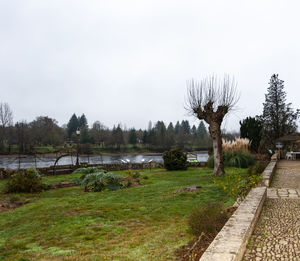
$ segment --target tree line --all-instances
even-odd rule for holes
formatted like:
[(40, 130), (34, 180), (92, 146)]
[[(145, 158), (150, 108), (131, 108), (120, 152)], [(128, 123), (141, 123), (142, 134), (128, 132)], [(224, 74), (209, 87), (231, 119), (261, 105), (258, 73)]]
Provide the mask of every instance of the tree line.
[(47, 116), (40, 116), (31, 122), (21, 121), (13, 123), (12, 112), (7, 103), (0, 103), (0, 151), (2, 154), (19, 153), (36, 153), (35, 148), (48, 146), (57, 147), (62, 147), (80, 144), (82, 148), (87, 148), (82, 152), (91, 153), (92, 148), (97, 148), (101, 151), (118, 151), (122, 150), (126, 151), (130, 148), (134, 150), (143, 150), (161, 152), (174, 147), (185, 149), (205, 150), (211, 146), (211, 141), (205, 125), (201, 120), (198, 126), (192, 125), (187, 120), (177, 121), (175, 125), (171, 122), (167, 125), (164, 121), (158, 121), (155, 123), (149, 122), (147, 129), (126, 128), (120, 124), (115, 125), (113, 128), (109, 128), (99, 121), (94, 122), (90, 128), (85, 114), (78, 116), (74, 113), (66, 124), (59, 126), (56, 120)]

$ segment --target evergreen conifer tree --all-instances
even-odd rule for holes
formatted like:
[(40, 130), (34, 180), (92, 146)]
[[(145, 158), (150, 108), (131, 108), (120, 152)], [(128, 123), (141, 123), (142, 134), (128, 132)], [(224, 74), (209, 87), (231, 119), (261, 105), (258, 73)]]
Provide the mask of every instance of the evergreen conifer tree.
[(263, 114), (261, 117), (263, 124), (263, 134), (264, 144), (271, 149), (275, 149), (275, 141), (280, 137), (287, 135), (296, 131), (297, 129), (296, 121), (299, 113), (299, 109), (295, 112), (291, 107), (291, 103), (286, 103), (286, 94), (284, 90), (284, 81), (279, 79), (277, 74), (273, 74), (271, 78), (269, 83), (268, 92), (265, 96), (265, 101), (263, 104)]
[(130, 144), (135, 145), (137, 142), (137, 134), (135, 129), (134, 128), (129, 131), (129, 136), (128, 140)]
[(68, 137), (71, 138), (73, 132), (74, 133), (76, 131), (79, 126), (79, 122), (77, 117), (75, 113), (74, 113), (70, 119), (67, 125), (67, 129)]
[(197, 131), (198, 133), (199, 139), (202, 140), (206, 138), (207, 138), (208, 134), (205, 126), (203, 122), (204, 121), (200, 121)]
[(87, 127), (87, 119), (85, 115), (86, 114), (82, 114), (80, 118), (79, 116), (78, 119), (79, 128), (83, 127)]
[(261, 120), (259, 118), (255, 117), (248, 117), (242, 121), (238, 122), (240, 123), (240, 134), (241, 138), (248, 138), (251, 142), (251, 146), (250, 146), (252, 151), (258, 152), (259, 147), (262, 136), (262, 132), (263, 124)]

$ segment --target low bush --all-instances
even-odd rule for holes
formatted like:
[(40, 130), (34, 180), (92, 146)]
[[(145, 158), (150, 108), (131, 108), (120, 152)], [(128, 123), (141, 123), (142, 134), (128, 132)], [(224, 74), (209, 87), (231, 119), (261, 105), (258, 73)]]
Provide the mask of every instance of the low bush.
[[(223, 158), (224, 164), (226, 167), (230, 167), (247, 168), (255, 163), (255, 160), (253, 156), (249, 153), (247, 153), (239, 151), (225, 151), (227, 152), (223, 152)], [(208, 160), (207, 165), (212, 168), (214, 167), (214, 160), (213, 155), (211, 155)]]
[(84, 186), (85, 190), (85, 191), (92, 192), (98, 192), (106, 189), (109, 190), (117, 190), (122, 188), (123, 184), (121, 179), (122, 177), (121, 176), (114, 173), (105, 173), (104, 171), (102, 172), (88, 174), (87, 173), (83, 179), (82, 178), (81, 186)]
[(128, 169), (130, 170), (128, 170), (124, 173), (126, 173), (126, 177), (127, 176), (134, 179), (138, 179), (140, 176), (140, 172), (139, 171)]
[(253, 165), (249, 167), (248, 171), (248, 175), (257, 175), (262, 174), (266, 167), (267, 167), (268, 163), (267, 161), (259, 161), (257, 162)]
[(210, 155), (207, 162), (207, 166), (210, 168), (214, 168), (214, 158), (213, 154), (211, 155)]
[(188, 232), (197, 237), (198, 237), (203, 233), (207, 234), (211, 233), (215, 233), (219, 231), (221, 229), (228, 218), (228, 215), (223, 211), (223, 207), (222, 203), (219, 202), (215, 203), (208, 202), (203, 206), (198, 206), (193, 209), (188, 219)]
[(214, 183), (225, 191), (227, 195), (236, 199), (239, 198), (243, 199), (248, 193), (250, 190), (258, 185), (262, 178), (261, 175), (250, 175), (242, 177), (241, 175), (236, 172), (232, 172), (234, 173), (227, 173), (224, 177), (220, 178), (216, 178), (214, 179)]
[(102, 168), (104, 167), (99, 166), (97, 167), (91, 167), (83, 168), (79, 168), (72, 172), (72, 174), (78, 174), (76, 173), (83, 174), (78, 178), (77, 178), (74, 180), (75, 184), (80, 185), (82, 184), (82, 182), (86, 176), (86, 175), (94, 173), (98, 173), (101, 172), (106, 173), (106, 171)]
[(22, 192), (28, 193), (39, 192), (46, 188), (46, 185), (43, 184), (41, 175), (40, 174), (37, 170), (33, 169), (28, 169), (26, 170), (17, 172), (10, 177), (5, 185), (4, 191), (7, 193), (11, 193)]
[(6, 179), (10, 177), (14, 174), (16, 173), (14, 172), (16, 171), (7, 169), (5, 170), (0, 170), (0, 179)]
[(99, 167), (91, 167), (83, 168), (79, 168), (74, 171), (73, 172), (72, 174), (78, 173), (85, 174), (95, 173), (101, 171), (103, 171), (103, 167), (101, 166), (97, 166)]
[(126, 176), (124, 177), (114, 173), (107, 172), (101, 168), (94, 168), (88, 167), (90, 168), (83, 168), (77, 169), (74, 173), (82, 173), (82, 175), (75, 180), (75, 184), (83, 186), (86, 192), (98, 192), (104, 190), (117, 190), (123, 188), (127, 188), (133, 186), (140, 185), (142, 179), (148, 179), (148, 176), (141, 176), (140, 172), (135, 170), (126, 170)]
[(167, 151), (163, 153), (164, 167), (168, 170), (172, 171), (173, 170), (186, 170), (188, 166), (187, 157), (185, 153), (184, 153), (179, 149), (172, 149), (169, 151)]

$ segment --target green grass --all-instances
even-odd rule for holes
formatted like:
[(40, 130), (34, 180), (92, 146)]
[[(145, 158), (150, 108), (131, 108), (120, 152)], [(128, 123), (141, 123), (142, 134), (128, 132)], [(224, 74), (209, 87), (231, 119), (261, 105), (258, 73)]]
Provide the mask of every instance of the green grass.
[(36, 153), (50, 153), (55, 152), (55, 148), (52, 146), (37, 146), (34, 148)]
[[(210, 168), (192, 168), (187, 171), (180, 171), (168, 172), (162, 169), (144, 170), (141, 175), (146, 175), (150, 178), (144, 181), (145, 185), (116, 191), (107, 191), (95, 193), (85, 193), (81, 187), (75, 187), (45, 191), (39, 194), (21, 194), (32, 199), (29, 203), (11, 211), (0, 213), (0, 260), (170, 260), (174, 259), (174, 250), (189, 241), (191, 237), (187, 232), (187, 218), (194, 206), (203, 204), (208, 201), (223, 201), (227, 206), (233, 203), (234, 199), (230, 198), (214, 184)], [(44, 178), (47, 183), (72, 180), (81, 174), (75, 175), (66, 175)], [(202, 185), (201, 189), (194, 193), (174, 193), (179, 189), (193, 184)], [(237, 171), (245, 174), (246, 170), (230, 168), (226, 171)], [(0, 181), (0, 187), (3, 186), (4, 181)], [(1, 194), (2, 198), (8, 196)]]

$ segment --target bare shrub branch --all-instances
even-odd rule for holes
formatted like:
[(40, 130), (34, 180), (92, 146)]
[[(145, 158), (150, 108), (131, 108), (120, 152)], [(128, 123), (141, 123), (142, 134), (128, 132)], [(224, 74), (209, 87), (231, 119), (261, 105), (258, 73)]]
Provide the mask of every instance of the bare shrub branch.
[(12, 124), (13, 116), (12, 112), (8, 104), (9, 103), (2, 103), (1, 101), (0, 106), (0, 124), (2, 127), (6, 127)]

